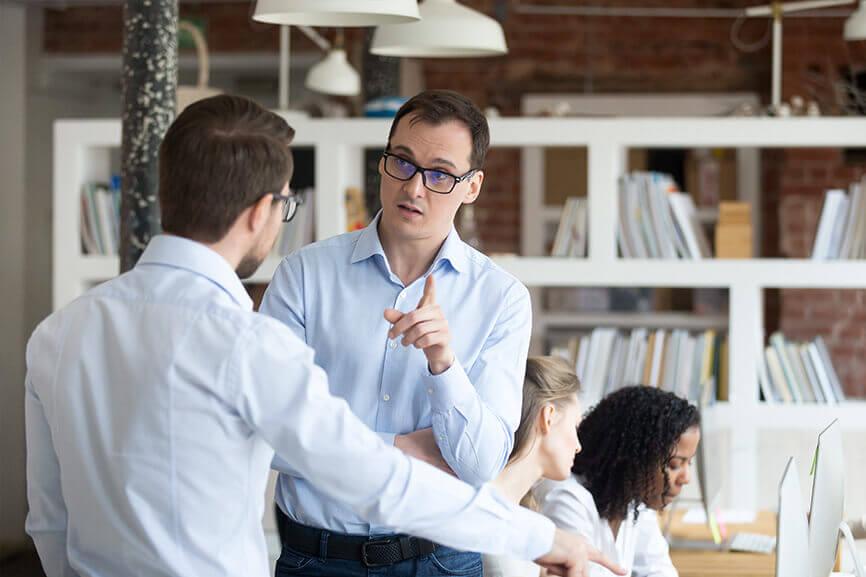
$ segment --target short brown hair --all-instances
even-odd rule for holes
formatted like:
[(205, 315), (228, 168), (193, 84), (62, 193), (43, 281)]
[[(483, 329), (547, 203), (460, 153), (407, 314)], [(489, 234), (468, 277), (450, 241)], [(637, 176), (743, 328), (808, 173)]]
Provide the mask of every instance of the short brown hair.
[(436, 126), (455, 120), (463, 124), (468, 130), (472, 139), (472, 151), (470, 159), (471, 169), (479, 169), (483, 167), (490, 141), (489, 129), (486, 117), (470, 99), (454, 91), (446, 90), (427, 90), (416, 95), (403, 104), (396, 114), (392, 123), (388, 139), (388, 145), (390, 149), (391, 140), (399, 122), (403, 117), (412, 114), (411, 124), (421, 122)]
[(241, 213), (267, 193), (279, 193), (291, 177), (293, 166), (289, 145), (295, 132), (281, 117), (246, 98), (229, 95), (218, 95), (192, 103), (179, 115), (168, 129), (160, 147), (159, 162), (159, 195), (163, 231), (203, 242), (216, 242), (223, 238)]

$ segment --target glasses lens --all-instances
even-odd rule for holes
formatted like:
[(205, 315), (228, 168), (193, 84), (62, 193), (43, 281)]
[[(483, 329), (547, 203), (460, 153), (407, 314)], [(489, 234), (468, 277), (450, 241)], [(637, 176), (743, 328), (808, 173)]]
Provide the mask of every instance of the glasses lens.
[(454, 187), (456, 182), (454, 177), (452, 175), (438, 171), (433, 170), (429, 170), (424, 173), (427, 187), (434, 192), (447, 193), (451, 191)]
[(293, 199), (291, 199), (286, 201), (283, 213), (283, 222), (289, 222), (293, 218), (297, 210), (297, 202)]
[(385, 164), (386, 172), (392, 177), (403, 180), (407, 180), (414, 176), (416, 169), (413, 164), (401, 158), (394, 156), (387, 156)]

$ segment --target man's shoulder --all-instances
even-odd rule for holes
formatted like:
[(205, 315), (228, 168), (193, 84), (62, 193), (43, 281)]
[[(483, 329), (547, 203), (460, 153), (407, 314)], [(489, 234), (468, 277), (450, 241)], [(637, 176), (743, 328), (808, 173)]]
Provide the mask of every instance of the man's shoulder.
[(473, 284), (482, 282), (499, 289), (509, 302), (525, 297), (529, 297), (528, 289), (517, 277), (503, 268), (490, 257), (465, 243), (461, 243), (465, 252), (467, 265), (467, 271), (473, 279)]
[(282, 262), (289, 262), (295, 260), (299, 260), (306, 261), (326, 257), (330, 260), (331, 257), (339, 255), (350, 255), (354, 249), (363, 230), (342, 234), (312, 243), (299, 248), (285, 257)]

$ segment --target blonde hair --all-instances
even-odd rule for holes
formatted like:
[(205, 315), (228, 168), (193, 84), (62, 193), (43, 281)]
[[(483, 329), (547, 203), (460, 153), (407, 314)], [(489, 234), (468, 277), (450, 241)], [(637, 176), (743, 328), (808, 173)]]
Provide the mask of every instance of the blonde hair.
[[(520, 423), (514, 435), (514, 443), (507, 465), (520, 458), (529, 449), (529, 445), (533, 438), (534, 425), (540, 412), (545, 405), (552, 404), (559, 407), (573, 398), (580, 390), (580, 381), (568, 363), (560, 357), (549, 356), (531, 357), (527, 360), (526, 372), (523, 389), (523, 399)], [(521, 500), (521, 504), (530, 508), (535, 508), (530, 493)]]

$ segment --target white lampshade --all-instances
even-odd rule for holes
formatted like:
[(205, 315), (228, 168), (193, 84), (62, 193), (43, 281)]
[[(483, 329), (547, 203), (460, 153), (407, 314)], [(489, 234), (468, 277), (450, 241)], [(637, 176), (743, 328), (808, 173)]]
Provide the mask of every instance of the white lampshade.
[(497, 56), (507, 54), (507, 46), (502, 28), (496, 20), (459, 4), (454, 0), (425, 0), (419, 4), (420, 21), (403, 24), (384, 25), (377, 28), (374, 34), (370, 52), (381, 56), (404, 57), (466, 57)]
[(253, 20), (273, 24), (336, 27), (357, 27), (412, 22), (420, 19), (416, 0), (257, 0)]
[(857, 9), (846, 21), (844, 29), (844, 38), (849, 41), (866, 40), (866, 1), (861, 0)]
[(360, 77), (356, 70), (349, 64), (345, 50), (336, 48), (329, 51), (323, 60), (313, 66), (308, 73), (305, 83), (307, 88), (325, 94), (352, 96), (360, 93)]

